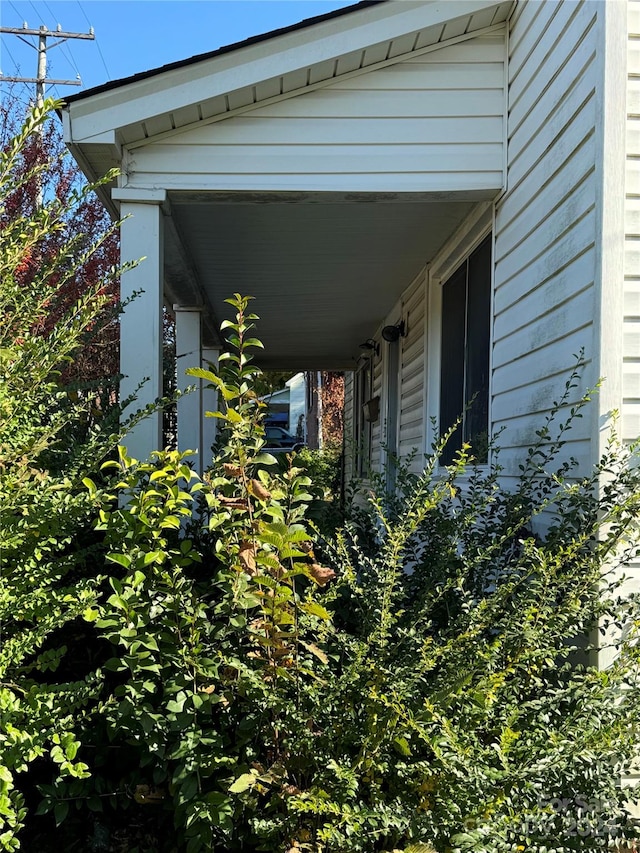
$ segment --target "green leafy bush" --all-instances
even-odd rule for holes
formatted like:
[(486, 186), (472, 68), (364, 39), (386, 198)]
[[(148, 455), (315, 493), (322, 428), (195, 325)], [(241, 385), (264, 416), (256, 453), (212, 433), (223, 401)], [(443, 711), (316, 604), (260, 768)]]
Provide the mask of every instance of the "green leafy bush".
[[(332, 555), (332, 563), (354, 579), (346, 592), (342, 617), (352, 639), (351, 666), (338, 686), (337, 719), (358, 737), (342, 769), (351, 780), (350, 821), (357, 813), (370, 835), (384, 810), (391, 807), (400, 838), (393, 842), (428, 841), (439, 851), (541, 851), (596, 850), (610, 847), (615, 838), (639, 838), (626, 807), (639, 793), (621, 788), (620, 779), (639, 758), (638, 598), (624, 593), (619, 568), (636, 557), (639, 490), (636, 448), (625, 448), (613, 435), (597, 468), (586, 478), (576, 478), (573, 461), (561, 461), (565, 435), (587, 400), (572, 408), (566, 404), (577, 378), (575, 373), (522, 465), (518, 486), (507, 492), (501, 487), (499, 464), (486, 472), (469, 464), (466, 447), (444, 475), (436, 473), (437, 447), (420, 478), (401, 471), (399, 494), (373, 496), (370, 523), (346, 529)], [(599, 652), (608, 645), (615, 661), (603, 672), (590, 662), (598, 650), (588, 642), (599, 626)], [(330, 826), (335, 849), (380, 849), (342, 836), (341, 827)], [(330, 810), (317, 793), (306, 804), (325, 819)], [(544, 534), (531, 533), (535, 520)], [(553, 428), (562, 411), (566, 420)]]
[[(84, 748), (92, 754), (93, 777), (80, 784), (47, 786), (43, 810), (55, 810), (62, 801), (77, 807), (61, 832), (91, 841), (99, 824), (113, 846), (124, 821), (123, 810), (154, 810), (155, 834), (131, 819), (128, 837), (141, 850), (239, 850), (249, 842), (276, 846), (295, 836), (297, 818), (280, 805), (296, 790), (291, 748), (314, 743), (309, 718), (319, 690), (319, 674), (329, 662), (317, 643), (330, 616), (316, 595), (335, 574), (316, 562), (304, 518), (309, 479), (292, 465), (282, 472), (275, 458), (263, 452), (262, 406), (250, 384), (255, 373), (249, 353), (260, 342), (247, 336), (254, 316), (245, 314), (247, 300), (236, 296), (237, 322), (227, 324), (232, 350), (222, 355), (220, 372), (195, 370), (191, 373), (213, 383), (221, 398), (219, 452), (204, 482), (197, 479), (183, 454), (159, 451), (148, 463), (132, 460), (121, 449), (119, 461), (106, 463), (120, 477), (101, 511), (98, 529), (104, 532), (107, 561), (118, 570), (110, 579), (111, 594), (99, 604), (98, 630), (111, 646), (113, 657), (105, 663), (110, 676), (90, 728), (83, 733)], [(262, 800), (271, 800), (274, 815), (262, 812)], [(88, 838), (86, 809), (95, 811)], [(90, 493), (100, 496), (89, 481)]]
[[(15, 851), (27, 808), (16, 784), (26, 771), (55, 772), (41, 785), (43, 830), (29, 828), (31, 849), (127, 851), (133, 853), (219, 851), (310, 853), (564, 851), (606, 849), (622, 839), (639, 839), (627, 807), (639, 796), (620, 785), (621, 776), (640, 761), (639, 602), (624, 586), (620, 569), (636, 560), (640, 479), (636, 449), (612, 438), (596, 469), (583, 478), (563, 456), (565, 434), (588, 401), (570, 407), (576, 372), (525, 457), (516, 488), (504, 490), (499, 465), (475, 469), (465, 447), (444, 473), (436, 465), (443, 446), (436, 446), (419, 478), (399, 467), (396, 494), (386, 494), (381, 478), (367, 514), (326, 538), (310, 522), (313, 480), (294, 457), (282, 469), (264, 449), (264, 430), (251, 353), (258, 347), (247, 297), (233, 296), (236, 320), (225, 323), (229, 346), (217, 369), (191, 372), (216, 388), (220, 399), (218, 448), (211, 470), (199, 480), (183, 454), (159, 450), (148, 460), (133, 460), (123, 447), (101, 476), (92, 474), (115, 438), (87, 417), (91, 401), (62, 388), (58, 374), (95, 322), (103, 296), (99, 285), (62, 311), (60, 321), (42, 334), (61, 283), (92, 250), (77, 236), (26, 283), (19, 276), (27, 250), (31, 258), (52, 229), (64, 229), (67, 202), (52, 198), (34, 218), (2, 215), (0, 265), (0, 545), (2, 549), (0, 584), (0, 848)], [(41, 110), (2, 155), (0, 206), (17, 187), (21, 146), (47, 114)], [(65, 632), (100, 651), (81, 666), (64, 649)], [(604, 646), (607, 669), (595, 666)]]
[(344, 504), (344, 497), (342, 493), (342, 482), (344, 473), (342, 447), (335, 445), (328, 445), (318, 450), (303, 447), (296, 456), (295, 464), (301, 468), (310, 479), (315, 500), (309, 506), (309, 517), (325, 535), (332, 535), (345, 521)]
[[(502, 490), (499, 467), (473, 469), (465, 447), (445, 473), (437, 472), (438, 445), (420, 478), (400, 469), (397, 495), (374, 495), (367, 524), (346, 526), (334, 539), (321, 539), (307, 522), (310, 481), (292, 460), (284, 472), (263, 449), (262, 407), (252, 387), (253, 316), (246, 313), (247, 299), (235, 295), (236, 320), (227, 324), (230, 346), (218, 371), (191, 371), (216, 387), (221, 398), (219, 451), (205, 480), (198, 480), (179, 453), (158, 453), (151, 462), (135, 462), (122, 451), (117, 467), (120, 481), (100, 520), (115, 573), (96, 625), (111, 645), (113, 682), (100, 707), (98, 727), (81, 738), (96, 752), (94, 779), (74, 781), (77, 803), (93, 802), (115, 845), (124, 808), (149, 815), (138, 851), (282, 851), (308, 853), (393, 851), (542, 851), (596, 850), (637, 835), (626, 806), (636, 795), (620, 786), (621, 775), (639, 758), (638, 601), (623, 594), (618, 568), (635, 556), (639, 479), (634, 450), (612, 440), (598, 467), (586, 478), (577, 478), (572, 461), (561, 461), (565, 434), (586, 403), (566, 404), (578, 379), (575, 372), (524, 461), (516, 489)], [(591, 663), (589, 638), (599, 625), (616, 657), (604, 672)], [(64, 790), (58, 787), (48, 791), (51, 808)], [(105, 758), (109, 751), (123, 758), (121, 769)], [(530, 531), (544, 517), (544, 536)]]
[[(22, 130), (0, 152), (0, 737), (0, 850), (17, 849), (17, 835), (26, 815), (24, 798), (16, 786), (18, 777), (47, 755), (61, 777), (85, 777), (88, 765), (79, 759), (73, 723), (84, 713), (96, 692), (96, 677), (90, 672), (70, 672), (66, 666), (63, 629), (74, 623), (95, 618), (97, 591), (90, 558), (96, 542), (90, 526), (95, 516), (93, 501), (81, 481), (119, 440), (95, 415), (95, 395), (73, 391), (61, 385), (60, 374), (96, 331), (105, 305), (112, 301), (104, 282), (86, 277), (83, 293), (71, 298), (69, 284), (81, 275), (109, 233), (87, 235), (74, 232), (68, 223), (94, 187), (45, 194), (45, 203), (32, 214), (16, 206), (16, 198), (34, 181), (44, 184), (48, 162), (25, 163), (24, 150), (56, 105), (50, 101), (33, 110)], [(66, 804), (56, 804), (56, 819), (64, 818)], [(57, 249), (51, 253), (48, 246), (54, 235)]]

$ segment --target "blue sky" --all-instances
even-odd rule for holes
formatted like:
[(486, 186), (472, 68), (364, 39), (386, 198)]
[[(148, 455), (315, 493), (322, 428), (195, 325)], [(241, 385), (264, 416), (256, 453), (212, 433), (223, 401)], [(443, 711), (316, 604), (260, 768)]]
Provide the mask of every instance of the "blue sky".
[[(25, 20), (31, 29), (44, 25), (53, 31), (59, 23), (64, 31), (87, 32), (93, 25), (96, 41), (70, 40), (48, 51), (48, 78), (75, 79), (79, 73), (84, 89), (203, 52), (349, 5), (357, 0), (45, 0), (0, 0), (0, 26), (21, 28)], [(0, 39), (0, 69), (5, 76), (35, 77), (36, 73), (37, 52), (15, 35), (1, 34)], [(81, 90), (77, 87), (58, 86), (48, 88), (47, 94), (58, 98)], [(25, 96), (33, 90), (33, 86), (22, 85)], [(0, 82), (3, 91), (9, 84)], [(33, 45), (37, 38), (29, 38)]]

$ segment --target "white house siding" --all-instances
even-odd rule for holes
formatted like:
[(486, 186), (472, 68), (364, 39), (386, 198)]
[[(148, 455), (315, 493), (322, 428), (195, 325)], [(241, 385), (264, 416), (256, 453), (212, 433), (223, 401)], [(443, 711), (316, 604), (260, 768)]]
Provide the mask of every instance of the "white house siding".
[(399, 455), (403, 459), (416, 451), (411, 468), (418, 474), (424, 467), (425, 437), (425, 395), (426, 391), (425, 372), (425, 323), (426, 319), (425, 278), (424, 270), (404, 295), (402, 301), (402, 315), (406, 329), (405, 337), (401, 338), (401, 361), (400, 372), (401, 378), (400, 403)]
[(349, 483), (354, 475), (354, 449), (353, 445), (354, 431), (354, 371), (345, 372), (344, 383), (344, 437), (345, 459), (345, 483)]
[(625, 439), (636, 439), (640, 433), (640, 1), (628, 0), (628, 28), (629, 32), (628, 57), (626, 160), (625, 231), (625, 266), (624, 319), (623, 410), (622, 428)]
[[(595, 173), (596, 82), (598, 78), (595, 23), (600, 3), (561, 0), (543, 3), (526, 0), (518, 4), (510, 23), (509, 44), (507, 189), (496, 205), (494, 259), (494, 321), (492, 351), (492, 418), (494, 428), (507, 427), (501, 438), (506, 478), (516, 475), (526, 447), (561, 391), (574, 360), (572, 356), (583, 348), (588, 362), (594, 357), (595, 337), (592, 322), (597, 310), (594, 284), (597, 195)], [(587, 467), (591, 461), (590, 418), (584, 417), (571, 431), (567, 451)], [(586, 382), (594, 381), (588, 366)]]
[(505, 62), (504, 35), (498, 33), (447, 46), (397, 64), (335, 82), (325, 87), (190, 130), (169, 135), (131, 151), (127, 166), (128, 186), (164, 186), (171, 189), (354, 191), (479, 191), (489, 193), (504, 186), (504, 105)]
[[(637, 439), (640, 435), (640, 0), (628, 0), (627, 100), (625, 218), (623, 358), (622, 392), (623, 396), (622, 415), (622, 436), (628, 441)], [(626, 567), (627, 589), (640, 594), (640, 560)], [(640, 784), (640, 771), (629, 778), (635, 784)], [(640, 818), (640, 806), (635, 810)]]
[[(380, 354), (373, 357), (373, 381), (372, 396), (380, 398), (380, 416), (371, 429), (371, 466), (374, 471), (381, 472), (385, 461), (384, 446), (387, 440), (387, 425), (384, 419), (387, 408), (385, 378), (388, 367), (385, 363), (390, 346), (400, 346), (398, 415), (399, 419), (398, 452), (400, 457), (406, 458), (416, 450), (412, 468), (418, 474), (424, 466), (425, 432), (425, 330), (426, 314), (425, 291), (425, 269), (418, 276), (405, 291), (399, 303), (393, 311), (387, 315), (376, 333), (376, 339), (380, 348)], [(381, 340), (380, 332), (383, 325), (395, 324), (400, 317), (405, 321), (406, 334), (397, 343), (388, 344)], [(353, 383), (348, 381), (345, 385), (345, 428), (348, 434), (352, 426), (355, 402), (353, 396)]]
[[(383, 465), (383, 461), (381, 444), (383, 440), (383, 432), (382, 415), (383, 409), (381, 405), (378, 420), (372, 423), (371, 434), (371, 466), (374, 471), (380, 471)], [(372, 396), (382, 399), (383, 371), (383, 363), (381, 358), (374, 356), (373, 363), (373, 381)]]

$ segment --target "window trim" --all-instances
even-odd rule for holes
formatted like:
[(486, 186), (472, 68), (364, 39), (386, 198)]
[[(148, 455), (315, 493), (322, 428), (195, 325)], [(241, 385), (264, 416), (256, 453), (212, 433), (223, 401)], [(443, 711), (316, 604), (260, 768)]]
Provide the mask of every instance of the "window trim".
[[(427, 388), (425, 414), (425, 453), (430, 455), (433, 439), (440, 436), (440, 394), (441, 360), (442, 287), (489, 234), (493, 235), (492, 246), (489, 350), (489, 435), (492, 427), (492, 381), (495, 279), (495, 206), (491, 201), (477, 206), (441, 250), (429, 267), (427, 287), (427, 315), (426, 332)], [(486, 466), (491, 466), (491, 453)], [(435, 435), (432, 427), (435, 422)]]

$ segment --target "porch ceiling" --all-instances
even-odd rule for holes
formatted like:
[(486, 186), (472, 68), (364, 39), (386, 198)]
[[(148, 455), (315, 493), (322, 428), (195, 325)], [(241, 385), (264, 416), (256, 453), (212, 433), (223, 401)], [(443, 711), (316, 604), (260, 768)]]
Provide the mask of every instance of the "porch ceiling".
[(292, 369), (353, 369), (361, 342), (373, 335), (402, 293), (470, 211), (475, 202), (407, 194), (392, 196), (344, 196), (321, 194), (216, 194), (198, 194), (170, 193), (170, 206), (173, 223), (166, 246), (168, 287), (172, 300), (191, 305), (199, 296), (180, 274), (186, 254), (192, 267), (191, 283), (195, 281), (214, 315), (214, 325), (232, 313), (223, 300), (235, 292), (255, 296), (255, 312), (260, 315), (259, 335), (266, 347), (259, 361), (265, 368)]

